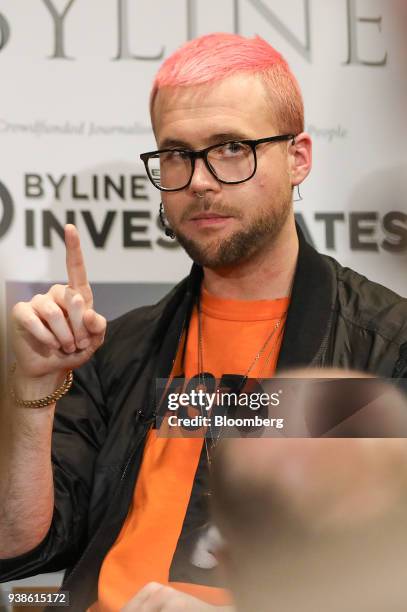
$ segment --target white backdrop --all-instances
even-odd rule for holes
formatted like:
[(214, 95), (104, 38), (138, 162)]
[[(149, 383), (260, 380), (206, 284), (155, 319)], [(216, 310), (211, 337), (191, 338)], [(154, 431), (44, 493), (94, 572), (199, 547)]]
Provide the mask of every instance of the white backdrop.
[[(399, 22), (394, 12), (395, 0), (143, 0), (0, 0), (0, 71), (1, 77), (0, 116), (1, 162), (0, 171), (0, 258), (6, 261), (6, 279), (24, 282), (61, 280), (65, 277), (63, 243), (54, 226), (74, 219), (81, 233), (91, 281), (107, 283), (175, 283), (189, 270), (190, 260), (156, 227), (159, 193), (147, 182), (138, 154), (155, 147), (148, 114), (148, 97), (153, 77), (161, 61), (190, 37), (214, 31), (235, 31), (249, 36), (260, 34), (284, 54), (304, 89), (307, 128), (314, 140), (314, 170), (302, 189), (303, 201), (295, 205), (316, 248), (406, 295), (407, 212), (406, 201), (407, 176), (405, 107), (407, 102), (406, 67), (397, 30)], [(103, 191), (106, 177), (121, 187), (121, 196), (111, 188), (107, 199)]]

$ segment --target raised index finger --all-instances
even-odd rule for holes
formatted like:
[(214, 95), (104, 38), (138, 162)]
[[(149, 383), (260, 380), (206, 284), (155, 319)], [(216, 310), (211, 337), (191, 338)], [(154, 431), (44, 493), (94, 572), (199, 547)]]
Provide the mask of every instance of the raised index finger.
[(67, 224), (65, 227), (66, 262), (69, 286), (73, 289), (80, 291), (85, 288), (88, 288), (88, 280), (82, 252), (80, 242), (79, 234), (75, 226), (71, 224)]

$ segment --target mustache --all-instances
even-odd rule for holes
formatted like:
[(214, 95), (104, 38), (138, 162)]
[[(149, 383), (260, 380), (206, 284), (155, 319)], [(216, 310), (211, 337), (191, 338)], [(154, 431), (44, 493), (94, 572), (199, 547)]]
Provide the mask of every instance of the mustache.
[(234, 208), (228, 205), (213, 205), (208, 201), (202, 200), (198, 203), (194, 203), (189, 207), (185, 210), (181, 218), (181, 221), (187, 221), (201, 213), (212, 213), (218, 215), (239, 218), (241, 217), (241, 213)]

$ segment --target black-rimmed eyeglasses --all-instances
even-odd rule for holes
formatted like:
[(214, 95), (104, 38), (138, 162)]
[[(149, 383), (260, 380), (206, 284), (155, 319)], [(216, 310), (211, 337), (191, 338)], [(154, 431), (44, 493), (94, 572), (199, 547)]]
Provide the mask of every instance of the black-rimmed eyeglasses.
[(196, 159), (202, 158), (208, 170), (219, 182), (227, 184), (238, 184), (247, 181), (253, 177), (257, 169), (257, 161), (256, 148), (259, 144), (293, 140), (294, 144), (295, 135), (286, 134), (253, 140), (235, 140), (213, 145), (198, 151), (179, 148), (170, 148), (141, 154), (140, 158), (144, 163), (149, 179), (156, 188), (162, 191), (177, 191), (187, 188), (191, 183), (195, 167)]

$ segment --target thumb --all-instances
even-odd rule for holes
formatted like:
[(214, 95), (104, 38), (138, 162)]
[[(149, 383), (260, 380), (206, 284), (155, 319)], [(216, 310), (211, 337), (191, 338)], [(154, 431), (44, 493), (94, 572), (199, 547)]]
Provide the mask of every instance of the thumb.
[(106, 319), (101, 315), (97, 313), (92, 309), (87, 309), (83, 315), (83, 321), (86, 327), (90, 334), (95, 335), (104, 335), (106, 328)]

